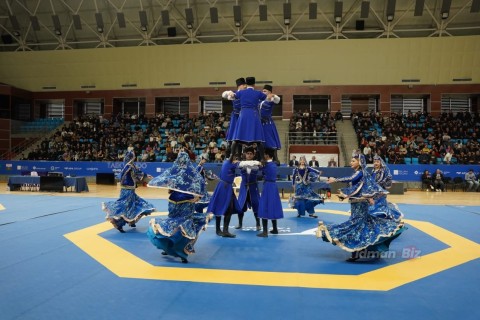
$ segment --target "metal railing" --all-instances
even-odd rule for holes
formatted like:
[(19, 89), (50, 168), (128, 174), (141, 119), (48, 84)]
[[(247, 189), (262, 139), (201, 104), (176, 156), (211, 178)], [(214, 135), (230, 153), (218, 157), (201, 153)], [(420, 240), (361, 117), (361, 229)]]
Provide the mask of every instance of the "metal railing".
[(293, 144), (298, 145), (338, 145), (340, 142), (340, 135), (336, 132), (324, 132), (318, 133), (320, 132), (290, 132), (286, 134), (287, 147), (288, 146)]

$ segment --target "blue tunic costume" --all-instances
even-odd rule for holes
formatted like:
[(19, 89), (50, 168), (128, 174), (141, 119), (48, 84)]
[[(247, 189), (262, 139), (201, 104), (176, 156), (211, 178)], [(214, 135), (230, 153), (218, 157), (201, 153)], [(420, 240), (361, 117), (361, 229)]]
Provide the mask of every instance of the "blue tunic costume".
[(277, 129), (272, 117), (272, 110), (274, 106), (274, 102), (265, 100), (260, 104), (261, 118), (265, 139), (265, 148), (274, 149), (278, 150), (281, 149), (281, 144)]
[(124, 158), (123, 168), (119, 176), (121, 188), (119, 199), (115, 201), (103, 202), (102, 205), (102, 210), (107, 213), (106, 220), (110, 221), (118, 230), (123, 231), (122, 227), (127, 223), (133, 226), (144, 216), (151, 214), (155, 209), (154, 205), (144, 200), (135, 193), (136, 183), (144, 178), (145, 174), (135, 166), (134, 162), (135, 158), (135, 154), (131, 151), (128, 151)]
[(277, 185), (276, 186), (277, 168), (277, 164), (270, 160), (266, 162), (266, 163), (262, 170), (264, 177), (264, 181), (262, 193), (260, 199), (259, 209), (258, 216), (260, 218), (273, 220), (280, 219), (284, 218), (282, 205)]
[(239, 99), (241, 106), (240, 114), (236, 123), (234, 132), (231, 138), (234, 141), (239, 141), (245, 143), (260, 142), (264, 142), (265, 140), (264, 134), (259, 112), (259, 105), (261, 101), (265, 100), (267, 96), (262, 92), (250, 87), (246, 89), (235, 92), (236, 99)]
[(154, 218), (150, 220), (150, 224), (147, 235), (154, 246), (159, 249), (163, 250), (162, 254), (181, 258), (183, 262), (187, 262), (187, 258), (189, 254), (195, 253), (194, 245), (198, 238), (201, 231), (205, 229), (207, 224), (210, 219), (210, 215), (195, 212), (195, 202), (204, 194), (205, 186), (203, 178), (190, 161), (189, 156), (186, 152), (180, 152), (172, 167), (165, 170), (161, 175), (154, 178), (148, 185), (149, 187), (164, 188), (169, 189), (170, 192), (167, 218)]
[[(368, 198), (380, 197), (388, 192), (377, 184), (371, 176), (363, 169), (359, 169), (350, 177), (336, 179), (336, 181), (343, 182), (349, 182), (350, 186), (340, 190), (344, 195), (348, 196), (351, 204), (351, 215), (349, 219), (342, 223), (329, 225), (319, 221), (319, 225), (316, 235), (324, 240), (338, 246), (344, 250), (350, 252), (357, 252), (363, 250), (379, 252), (387, 251), (392, 240), (399, 236), (404, 229), (404, 222), (384, 218), (370, 214)], [(359, 155), (361, 167), (365, 169), (366, 165), (363, 155)]]
[(319, 179), (320, 172), (306, 165), (305, 168), (296, 167), (293, 172), (292, 181), (293, 186), (295, 187), (295, 191), (293, 208), (297, 209), (298, 216), (304, 216), (306, 212), (313, 217), (315, 206), (324, 202), (323, 198), (313, 190), (311, 186), (311, 182), (314, 182)]
[(228, 142), (232, 141), (233, 133), (234, 133), (239, 116), (241, 108), (240, 100), (239, 99), (235, 99), (234, 101), (233, 99), (233, 110), (230, 119), (229, 126), (225, 140)]
[[(259, 204), (260, 194), (258, 188), (257, 179), (258, 171), (258, 167), (247, 168), (241, 168), (241, 176), (242, 178), (239, 191), (238, 201), (239, 205), (243, 212), (247, 211), (248, 208), (251, 208), (254, 213), (257, 213)], [(250, 168), (250, 173), (248, 172)]]
[(233, 213), (242, 213), (242, 209), (239, 204), (233, 190), (232, 186), (235, 175), (235, 171), (238, 166), (238, 163), (234, 163), (227, 159), (223, 162), (220, 174), (220, 180), (217, 185), (214, 191), (207, 209), (207, 213), (212, 213), (216, 216), (222, 216), (226, 213), (229, 208), (232, 201), (233, 201)]

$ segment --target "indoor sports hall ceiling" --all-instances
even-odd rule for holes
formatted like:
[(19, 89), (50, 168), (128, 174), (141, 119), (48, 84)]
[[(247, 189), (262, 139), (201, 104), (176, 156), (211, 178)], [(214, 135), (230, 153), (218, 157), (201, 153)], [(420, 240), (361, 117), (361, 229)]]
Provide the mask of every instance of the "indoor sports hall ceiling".
[(206, 43), (258, 41), (283, 41), (333, 39), (396, 38), (413, 37), (444, 37), (480, 34), (480, 0), (278, 0), (45, 0), (0, 0), (0, 52), (10, 51), (53, 50)]

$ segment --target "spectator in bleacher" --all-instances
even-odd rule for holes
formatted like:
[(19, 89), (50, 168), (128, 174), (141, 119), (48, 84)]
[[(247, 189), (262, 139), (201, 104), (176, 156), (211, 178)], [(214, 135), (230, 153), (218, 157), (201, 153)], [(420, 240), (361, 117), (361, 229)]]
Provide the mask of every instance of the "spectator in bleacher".
[(422, 152), (418, 157), (419, 164), (429, 164), (430, 162), (430, 156), (428, 152)]
[(465, 175), (465, 182), (467, 187), (467, 191), (469, 191), (476, 192), (479, 188), (480, 183), (475, 174), (473, 169), (469, 169), (467, 173)]
[(444, 175), (443, 174), (440, 169), (436, 169), (436, 170), (432, 178), (433, 184), (434, 187), (436, 191), (445, 191)]
[(444, 164), (451, 164), (452, 159), (453, 155), (451, 152), (450, 148), (448, 148), (443, 159)]

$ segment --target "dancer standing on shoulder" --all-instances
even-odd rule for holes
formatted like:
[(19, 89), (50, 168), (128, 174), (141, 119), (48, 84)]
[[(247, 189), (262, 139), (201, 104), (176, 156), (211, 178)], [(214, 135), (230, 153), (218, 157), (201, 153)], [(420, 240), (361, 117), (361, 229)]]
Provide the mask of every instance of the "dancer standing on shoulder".
[[(239, 155), (240, 151), (238, 150), (241, 146), (236, 144), (236, 150), (232, 150), (233, 136), (236, 126), (236, 125), (241, 109), (240, 99), (234, 99), (233, 102), (233, 110), (231, 115), (226, 137), (225, 139), (228, 144), (227, 148), (230, 153), (235, 155)], [(239, 78), (235, 80), (237, 87), (237, 92), (246, 88), (246, 82), (244, 78)], [(225, 91), (222, 95), (223, 99), (228, 99), (228, 93), (231, 91)]]
[(226, 92), (221, 96), (226, 96), (230, 100), (240, 99), (241, 110), (232, 137), (232, 151), (230, 157), (231, 162), (236, 155), (233, 151), (237, 149), (237, 144), (251, 144), (256, 143), (258, 148), (259, 157), (263, 160), (265, 138), (261, 121), (259, 110), (259, 104), (267, 98), (267, 95), (262, 92), (255, 89), (255, 77), (247, 77), (246, 82), (247, 88), (236, 92), (230, 91)]
[(348, 199), (351, 205), (351, 216), (347, 221), (339, 224), (325, 224), (320, 220), (316, 235), (325, 241), (337, 246), (346, 251), (351, 253), (351, 257), (346, 261), (354, 261), (364, 257), (378, 257), (379, 253), (387, 251), (391, 242), (405, 230), (404, 223), (400, 220), (390, 219), (378, 216), (374, 214), (370, 214), (369, 207), (375, 203), (374, 197), (381, 197), (388, 192), (375, 182), (375, 181), (366, 170), (366, 163), (364, 155), (360, 153), (355, 153), (352, 158), (350, 163), (354, 172), (353, 176), (341, 178), (329, 178), (328, 183), (339, 182), (348, 182), (350, 186), (340, 189), (340, 200)]
[(279, 162), (277, 154), (277, 150), (281, 150), (281, 144), (277, 129), (272, 117), (273, 107), (280, 102), (280, 97), (272, 93), (273, 87), (267, 84), (268, 85), (264, 85), (262, 92), (267, 95), (267, 99), (261, 102), (260, 106), (261, 120), (263, 128), (265, 139), (265, 149), (270, 149), (274, 150), (273, 161), (279, 165)]
[(308, 166), (305, 156), (300, 156), (299, 165), (293, 170), (292, 182), (294, 194), (294, 201), (293, 208), (297, 209), (297, 217), (305, 216), (306, 211), (312, 219), (317, 217), (314, 210), (315, 206), (324, 202), (323, 198), (313, 190), (311, 183), (320, 180), (327, 180), (324, 178), (320, 177), (321, 172)]
[(262, 220), (263, 232), (256, 235), (259, 237), (268, 237), (268, 220), (272, 220), (273, 229), (269, 232), (273, 234), (278, 234), (277, 220), (284, 218), (282, 205), (277, 185), (276, 186), (277, 170), (277, 164), (273, 160), (274, 150), (270, 149), (265, 149), (265, 165), (262, 169), (264, 176), (264, 181), (262, 193), (260, 198), (259, 211), (258, 215)]
[(205, 229), (207, 224), (210, 219), (209, 215), (195, 212), (195, 203), (200, 199), (204, 192), (205, 184), (203, 179), (191, 162), (188, 153), (181, 151), (172, 166), (149, 182), (148, 187), (169, 189), (168, 218), (154, 218), (150, 220), (150, 225), (147, 231), (147, 235), (154, 246), (162, 250), (162, 255), (168, 256), (179, 257), (183, 263), (188, 263), (187, 259), (189, 255), (195, 253), (194, 245), (198, 239), (200, 232)]
[(118, 231), (124, 233), (123, 226), (128, 223), (131, 227), (135, 227), (137, 222), (144, 216), (148, 215), (155, 211), (154, 205), (146, 201), (137, 195), (135, 191), (138, 182), (148, 182), (151, 177), (137, 168), (134, 162), (136, 158), (134, 151), (128, 151), (124, 157), (123, 167), (119, 177), (121, 188), (119, 199), (115, 201), (103, 202), (102, 205), (102, 210), (107, 213), (106, 218)]

